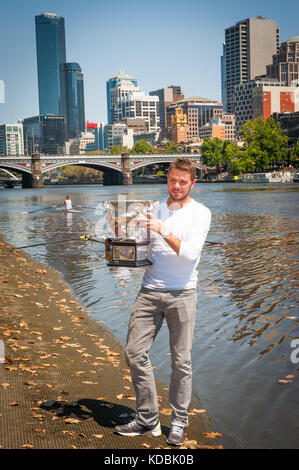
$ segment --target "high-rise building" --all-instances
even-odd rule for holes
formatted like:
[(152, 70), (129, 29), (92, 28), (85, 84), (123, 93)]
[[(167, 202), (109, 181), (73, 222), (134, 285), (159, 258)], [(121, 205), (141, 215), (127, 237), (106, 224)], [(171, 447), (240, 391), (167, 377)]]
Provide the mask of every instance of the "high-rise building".
[(171, 116), (175, 114), (175, 109), (180, 106), (183, 110), (183, 114), (187, 115), (188, 126), (187, 139), (190, 140), (194, 138), (198, 138), (199, 132), (199, 128), (204, 125), (212, 119), (220, 115), (221, 116), (223, 112), (223, 106), (220, 102), (206, 98), (194, 96), (182, 99), (174, 103), (167, 107), (167, 126), (170, 131), (171, 129)]
[(137, 80), (133, 77), (124, 73), (125, 72), (121, 72), (114, 77), (110, 78), (106, 83), (107, 101), (107, 110), (108, 124), (111, 124), (117, 120), (117, 118), (115, 115), (115, 106), (118, 101), (125, 98), (130, 94), (135, 91), (140, 91), (140, 89), (137, 85)]
[(66, 116), (67, 112), (67, 106), (65, 76), (66, 51), (65, 40), (65, 25), (64, 18), (52, 13), (45, 13), (35, 17), (36, 33), (37, 64), (38, 80), (39, 102), (39, 114), (50, 114), (62, 116)]
[(159, 98), (156, 96), (150, 96), (140, 91), (136, 91), (129, 93), (124, 97), (117, 100), (114, 109), (114, 113), (115, 121), (121, 121), (127, 118), (141, 118), (145, 120), (147, 132), (155, 132), (160, 130), (159, 113)]
[(104, 124), (103, 122), (97, 123), (91, 123), (87, 121), (86, 125), (86, 129), (88, 132), (92, 132), (94, 135), (94, 142), (92, 143), (88, 143), (86, 146), (86, 151), (89, 152), (100, 150), (100, 151), (104, 151), (104, 133), (103, 135)]
[(298, 105), (298, 109), (295, 109), (295, 93), (293, 87), (283, 86), (270, 86), (264, 83), (261, 83), (253, 89), (252, 96), (252, 109), (253, 119), (263, 116), (264, 120), (265, 120), (272, 116), (273, 113), (294, 112), (299, 110), (299, 102)]
[(253, 80), (258, 76), (266, 74), (266, 66), (271, 63), (272, 56), (279, 52), (280, 40), (280, 32), (275, 20), (266, 19), (263, 15), (255, 18), (250, 18), (237, 22), (235, 25), (225, 29), (225, 38), (224, 61), (225, 73), (223, 78), (226, 82), (226, 101), (227, 99), (226, 111), (230, 113), (234, 112), (233, 105), (233, 99), (234, 87), (239, 84)]
[(273, 55), (272, 65), (267, 65), (266, 70), (266, 79), (276, 79), (281, 82), (285, 82), (286, 85), (291, 86), (293, 81), (299, 81), (299, 35), (291, 38), (285, 42), (281, 44), (280, 49), (278, 54)]
[(160, 124), (160, 128), (163, 129), (167, 128), (167, 107), (174, 102), (184, 98), (184, 93), (183, 89), (179, 86), (171, 85), (171, 86), (157, 90), (149, 92), (149, 96), (159, 96), (159, 108)]
[(84, 132), (85, 128), (84, 94), (83, 83), (83, 75), (80, 67), (78, 63), (66, 63), (65, 66), (66, 90), (67, 92), (67, 111), (68, 133), (68, 138), (74, 138), (78, 136), (81, 132)]
[(48, 115), (63, 116), (66, 127), (65, 131), (66, 137), (73, 138), (80, 134), (85, 129), (83, 75), (80, 66), (76, 63), (66, 63), (65, 26), (64, 18), (59, 16), (54, 13), (44, 13), (35, 17), (38, 80), (39, 102), (39, 111), (40, 115)]
[(227, 107), (227, 101), (226, 92), (227, 94), (226, 87), (226, 47), (224, 42), (223, 47), (223, 54), (221, 57), (221, 98), (223, 105), (223, 110), (226, 111)]
[(0, 126), (0, 155), (4, 155), (17, 156), (24, 155), (23, 127), (23, 123), (15, 123), (13, 124), (5, 124)]
[(218, 117), (214, 119), (207, 123), (203, 126), (199, 128), (199, 137), (204, 140), (209, 138), (210, 139), (218, 138), (219, 139), (224, 141), (226, 139), (225, 132), (225, 125), (221, 118), (219, 117)]
[(45, 154), (64, 154), (65, 136), (65, 120), (63, 116), (45, 114), (23, 119), (23, 125), (24, 139), (25, 153), (29, 155), (38, 152)]
[(295, 111), (297, 112), (289, 113), (285, 112), (277, 115), (277, 119), (281, 126), (283, 133), (287, 135), (289, 139), (289, 145), (294, 145), (298, 140), (299, 142), (299, 111)]
[(262, 116), (266, 119), (274, 113), (297, 111), (296, 106), (299, 106), (296, 103), (295, 96), (296, 88), (287, 86), (282, 82), (273, 81), (271, 80), (267, 81), (253, 80), (235, 86), (233, 100), (233, 104), (236, 123), (236, 132), (238, 133), (240, 129), (246, 121)]

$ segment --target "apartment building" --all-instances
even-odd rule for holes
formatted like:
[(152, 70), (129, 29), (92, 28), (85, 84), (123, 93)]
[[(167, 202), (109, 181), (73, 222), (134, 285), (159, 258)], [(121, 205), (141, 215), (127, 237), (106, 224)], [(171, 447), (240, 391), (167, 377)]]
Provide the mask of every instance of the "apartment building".
[[(243, 125), (246, 121), (254, 119), (253, 114), (253, 90), (257, 87), (263, 86), (268, 87), (267, 91), (275, 89), (276, 88), (281, 90), (279, 91), (292, 91), (290, 90), (282, 90), (281, 86), (284, 87), (284, 83), (273, 81), (267, 81), (253, 80), (236, 85), (234, 89), (233, 102), (233, 106), (235, 118), (236, 135), (238, 135), (239, 130)], [(273, 113), (275, 111), (271, 108)], [(255, 117), (257, 114), (255, 111)]]
[(139, 91), (135, 91), (122, 98), (117, 101), (114, 108), (115, 112), (116, 121), (120, 121), (129, 118), (139, 118), (144, 119), (146, 124), (146, 128), (147, 132), (155, 132), (160, 130), (159, 105), (159, 100), (158, 96), (151, 96), (147, 95), (143, 92)]
[(106, 83), (107, 100), (107, 104), (108, 124), (111, 124), (117, 120), (117, 116), (115, 113), (115, 107), (118, 102), (119, 101), (124, 99), (133, 92), (142, 90), (137, 86), (137, 81), (134, 77), (124, 73), (125, 72), (119, 72), (116, 76), (109, 79)]
[(250, 18), (237, 22), (235, 25), (225, 29), (225, 45), (223, 54), (222, 69), (222, 83), (224, 83), (226, 88), (225, 92), (226, 106), (225, 110), (229, 113), (234, 112), (233, 103), (234, 87), (239, 84), (254, 80), (256, 76), (263, 75), (266, 73), (266, 66), (271, 63), (273, 55), (279, 52), (280, 40), (280, 32), (275, 20), (266, 19), (263, 15), (255, 18)]
[(286, 85), (291, 86), (294, 81), (299, 81), (299, 35), (291, 38), (285, 42), (281, 44), (278, 54), (273, 55), (272, 64), (266, 66), (266, 79), (276, 79), (281, 82), (285, 82)]
[(5, 124), (0, 126), (0, 155), (4, 155), (15, 156), (24, 155), (23, 127), (23, 123), (15, 123), (13, 124)]
[(295, 96), (295, 87), (279, 86), (274, 87), (263, 83), (261, 83), (252, 90), (252, 113), (253, 119), (257, 118), (261, 116), (266, 120), (275, 113), (281, 113), (290, 112), (292, 113), (299, 110), (299, 103), (296, 103)]
[(199, 133), (199, 128), (203, 126), (214, 118), (223, 114), (223, 106), (221, 102), (202, 97), (192, 96), (190, 97), (179, 100), (167, 107), (167, 127), (171, 132), (171, 116), (174, 116), (176, 108), (182, 108), (183, 114), (187, 116), (188, 129), (187, 132), (187, 140), (191, 140), (198, 137)]
[(167, 128), (167, 107), (171, 104), (179, 100), (184, 98), (184, 91), (180, 86), (172, 85), (171, 86), (153, 91), (149, 92), (149, 96), (159, 96), (159, 110), (160, 124), (160, 128), (163, 129)]
[(222, 121), (220, 117), (216, 117), (218, 118), (214, 119), (208, 123), (207, 123), (203, 126), (199, 128), (199, 138), (204, 140), (209, 138), (211, 139), (218, 138), (221, 140), (225, 140), (225, 125)]

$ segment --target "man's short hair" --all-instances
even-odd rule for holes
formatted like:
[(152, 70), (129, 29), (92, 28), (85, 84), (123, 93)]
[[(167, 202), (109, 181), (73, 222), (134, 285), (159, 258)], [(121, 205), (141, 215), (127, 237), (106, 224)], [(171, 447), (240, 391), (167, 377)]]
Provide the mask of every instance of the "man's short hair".
[(184, 157), (178, 157), (175, 161), (171, 163), (168, 169), (168, 176), (173, 168), (174, 169), (175, 169), (183, 171), (187, 171), (190, 175), (191, 181), (193, 181), (196, 177), (196, 169), (189, 159)]

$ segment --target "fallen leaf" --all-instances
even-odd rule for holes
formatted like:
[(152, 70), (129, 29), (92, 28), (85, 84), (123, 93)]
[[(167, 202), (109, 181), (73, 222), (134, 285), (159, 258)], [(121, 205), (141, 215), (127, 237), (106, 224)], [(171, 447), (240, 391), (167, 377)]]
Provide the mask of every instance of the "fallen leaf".
[(169, 416), (172, 414), (172, 409), (167, 409), (165, 408), (160, 410), (160, 414), (164, 415)]
[(18, 369), (15, 367), (10, 366), (6, 366), (5, 369), (10, 371), (14, 371)]
[(80, 420), (79, 419), (71, 418), (65, 418), (64, 421), (65, 423), (72, 424), (76, 424), (80, 422)]
[(217, 432), (208, 432), (203, 434), (205, 435), (205, 436), (209, 438), (213, 438), (222, 436), (222, 434)]
[(190, 440), (186, 439), (183, 441), (183, 445), (188, 446), (186, 447), (190, 447), (197, 446), (197, 441), (195, 440)]
[(34, 448), (34, 445), (29, 443), (22, 445), (21, 448)]
[(95, 437), (99, 439), (103, 438), (103, 435), (101, 434), (97, 434), (99, 435), (92, 435)]
[(128, 380), (126, 381), (132, 382), (132, 380), (131, 376), (127, 375), (124, 375), (123, 378), (123, 380)]
[(204, 413), (208, 410), (204, 409), (195, 409), (195, 408), (191, 410), (189, 414), (194, 414), (192, 415), (197, 414)]
[(5, 389), (12, 387), (12, 384), (8, 383), (1, 383), (0, 385)]
[(136, 396), (132, 395), (125, 395), (126, 398), (130, 400), (136, 400)]
[(142, 447), (146, 448), (150, 448), (151, 447), (149, 443), (145, 442), (141, 444), (142, 446)]

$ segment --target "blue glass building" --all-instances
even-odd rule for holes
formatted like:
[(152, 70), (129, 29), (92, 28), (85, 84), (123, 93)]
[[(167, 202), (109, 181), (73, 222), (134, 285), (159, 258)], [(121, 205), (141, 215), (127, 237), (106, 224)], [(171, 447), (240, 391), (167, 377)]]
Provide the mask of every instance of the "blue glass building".
[(36, 35), (37, 62), (38, 78), (39, 102), (39, 111), (40, 115), (48, 115), (63, 116), (65, 124), (65, 138), (76, 138), (85, 128), (84, 96), (83, 75), (80, 66), (76, 63), (66, 63), (65, 26), (64, 18), (52, 13), (44, 13), (35, 17)]
[(66, 93), (65, 78), (64, 71), (66, 60), (65, 33), (64, 18), (51, 13), (45, 13), (35, 17), (36, 35), (37, 63), (38, 79), (39, 101), (39, 111), (40, 115), (45, 114), (51, 114), (55, 115), (66, 116), (67, 112)]
[(69, 138), (76, 138), (79, 134), (85, 130), (85, 122), (84, 99), (83, 76), (81, 69), (78, 63), (66, 63), (65, 66), (65, 77), (66, 81), (67, 101), (67, 111), (68, 133)]

